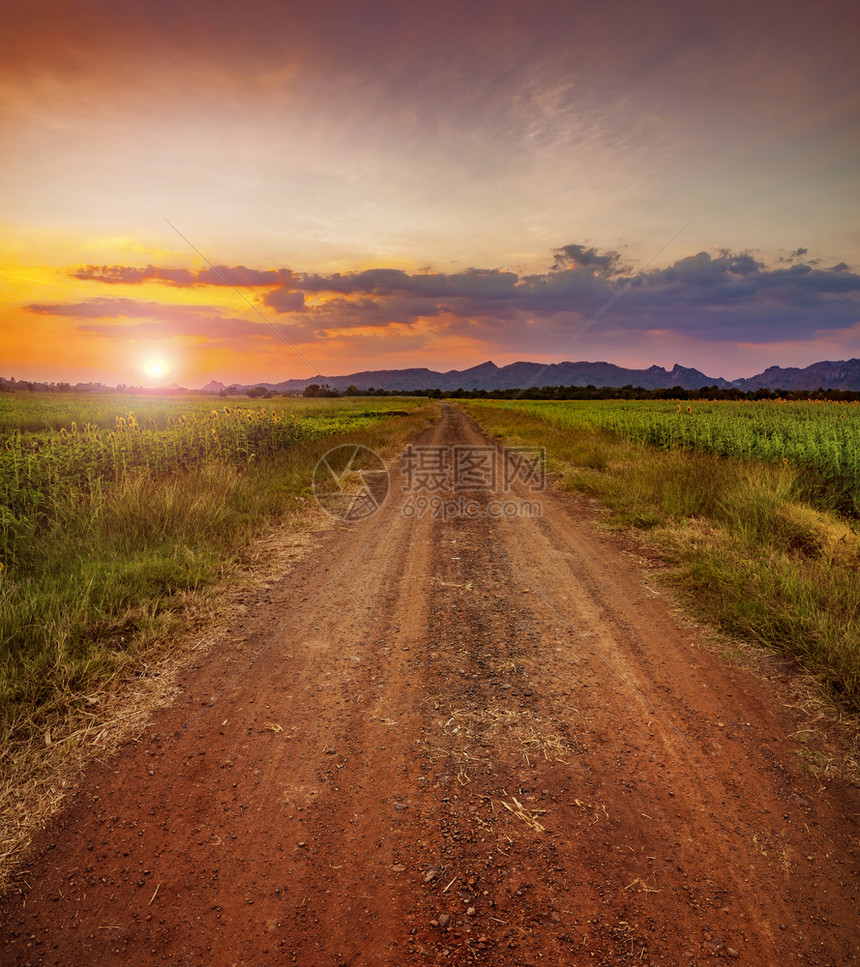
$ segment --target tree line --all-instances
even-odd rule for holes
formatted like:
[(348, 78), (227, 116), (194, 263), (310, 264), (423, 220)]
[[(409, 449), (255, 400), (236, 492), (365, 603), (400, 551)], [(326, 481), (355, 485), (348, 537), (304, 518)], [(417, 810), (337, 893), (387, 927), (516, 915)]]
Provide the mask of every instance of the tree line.
[(326, 384), (310, 384), (302, 393), (306, 397), (371, 396), (408, 396), (434, 398), (555, 400), (690, 400), (767, 400), (782, 399), (800, 401), (807, 400), (860, 401), (860, 392), (835, 389), (795, 390), (759, 388), (753, 391), (743, 391), (736, 388), (721, 388), (714, 385), (693, 389), (674, 387), (650, 389), (628, 384), (622, 387), (570, 386), (551, 386), (487, 390), (479, 389), (467, 390), (461, 387), (453, 390), (442, 390), (437, 388), (414, 390), (389, 390), (371, 387), (362, 390), (352, 385), (341, 392)]

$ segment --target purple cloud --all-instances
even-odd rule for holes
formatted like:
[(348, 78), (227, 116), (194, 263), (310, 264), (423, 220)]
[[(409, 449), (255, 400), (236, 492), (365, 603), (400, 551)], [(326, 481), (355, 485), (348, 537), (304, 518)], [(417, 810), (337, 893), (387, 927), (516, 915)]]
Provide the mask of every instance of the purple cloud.
[(304, 311), (305, 301), (305, 297), (303, 292), (293, 291), (283, 288), (271, 290), (262, 300), (263, 304), (278, 313), (295, 313)]
[(255, 270), (242, 265), (234, 266), (211, 266), (195, 272), (185, 269), (172, 269), (150, 265), (143, 267), (113, 265), (89, 265), (80, 267), (68, 273), (74, 278), (110, 284), (140, 284), (150, 281), (156, 281), (168, 285), (180, 287), (190, 287), (202, 285), (245, 287), (283, 286), (289, 284), (293, 274), (289, 269)]
[(373, 269), (345, 275), (338, 273), (329, 276), (311, 275), (296, 275), (294, 284), (296, 288), (308, 292), (348, 295), (360, 293), (377, 296), (417, 296), (428, 298), (472, 297), (479, 295), (485, 298), (507, 298), (518, 282), (517, 274), (494, 269), (488, 270), (471, 268), (461, 273), (451, 274), (432, 273), (411, 275), (396, 269)]
[[(394, 268), (370, 269), (353, 273), (297, 273), (289, 268), (258, 270), (241, 266), (193, 273), (155, 267), (89, 266), (74, 272), (76, 278), (107, 282), (155, 281), (170, 286), (223, 285), (225, 277), (236, 285), (261, 288), (260, 305), (288, 321), (283, 331), (294, 341), (326, 338), (335, 331), (414, 329), (419, 320), (430, 320), (437, 331), (458, 332), (484, 342), (515, 345), (527, 330), (530, 347), (536, 339), (550, 347), (613, 302), (600, 319), (598, 331), (614, 339), (643, 338), (653, 331), (726, 343), (813, 338), (817, 333), (847, 331), (860, 320), (860, 276), (843, 262), (824, 269), (800, 246), (771, 267), (747, 252), (700, 252), (634, 277), (618, 253), (572, 243), (554, 250), (552, 266), (543, 273), (524, 275), (499, 269), (469, 269), (454, 273), (410, 273)], [(100, 297), (69, 304), (28, 306), (28, 311), (86, 319), (145, 319), (148, 330), (222, 338), (265, 337), (273, 333), (265, 323), (226, 318), (216, 306), (173, 306), (125, 298)], [(115, 332), (110, 326), (90, 327), (86, 331)], [(134, 327), (124, 325), (121, 330), (129, 335)]]
[(144, 267), (134, 267), (114, 265), (87, 265), (70, 272), (71, 276), (80, 280), (95, 281), (107, 284), (139, 284), (149, 281), (158, 281), (168, 285), (184, 286), (193, 284), (194, 274), (189, 270), (158, 267), (151, 265)]

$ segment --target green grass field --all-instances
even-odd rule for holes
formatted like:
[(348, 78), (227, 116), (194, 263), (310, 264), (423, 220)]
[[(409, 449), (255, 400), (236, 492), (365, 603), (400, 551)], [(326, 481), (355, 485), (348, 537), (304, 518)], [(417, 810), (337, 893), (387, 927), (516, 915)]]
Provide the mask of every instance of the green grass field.
[(518, 401), (514, 404), (491, 403), (487, 406), (504, 410), (510, 405), (516, 412), (532, 414), (540, 420), (562, 428), (595, 427), (666, 450), (679, 449), (732, 458), (749, 458), (770, 463), (780, 463), (796, 468), (819, 500), (827, 496), (838, 510), (860, 516), (860, 403), (760, 401), (631, 401), (615, 400), (594, 402)]

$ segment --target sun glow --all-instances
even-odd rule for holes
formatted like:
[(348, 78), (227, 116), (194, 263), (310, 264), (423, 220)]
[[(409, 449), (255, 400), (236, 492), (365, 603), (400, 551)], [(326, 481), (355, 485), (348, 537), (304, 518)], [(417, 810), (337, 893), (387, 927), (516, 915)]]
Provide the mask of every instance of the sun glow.
[(144, 362), (143, 367), (145, 374), (151, 378), (158, 380), (163, 378), (168, 375), (170, 371), (170, 367), (167, 361), (162, 358), (152, 358)]

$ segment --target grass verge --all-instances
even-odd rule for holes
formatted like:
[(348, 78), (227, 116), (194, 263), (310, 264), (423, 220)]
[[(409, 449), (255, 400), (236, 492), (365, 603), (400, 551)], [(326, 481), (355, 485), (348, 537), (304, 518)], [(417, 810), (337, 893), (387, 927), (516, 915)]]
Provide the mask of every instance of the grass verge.
[(793, 657), (816, 675), (829, 695), (853, 714), (860, 713), (860, 541), (850, 523), (815, 503), (807, 483), (793, 467), (673, 450), (658, 450), (596, 427), (557, 427), (533, 415), (491, 404), (461, 404), (466, 412), (506, 442), (547, 448), (548, 464), (563, 488), (580, 491), (599, 499), (611, 512), (606, 523), (612, 528), (646, 531), (648, 542), (658, 545), (673, 565), (673, 578), (691, 612), (726, 632)]
[(71, 495), (56, 502), (51, 520), (27, 555), (27, 567), (20, 574), (0, 573), (0, 892), (35, 829), (51, 816), (90, 758), (107, 753), (144, 725), (151, 711), (174, 695), (177, 672), (214, 641), (230, 610), (230, 594), (283, 573), (289, 559), (311, 542), (309, 534), (330, 522), (314, 503), (311, 484), (315, 464), (328, 449), (341, 443), (364, 444), (387, 460), (399, 454), (406, 440), (435, 417), (439, 404), (408, 405), (408, 411), (363, 428), (306, 441), (245, 471), (217, 460), (158, 479), (134, 473), (93, 500)]

